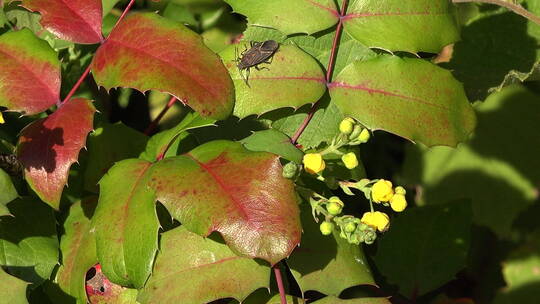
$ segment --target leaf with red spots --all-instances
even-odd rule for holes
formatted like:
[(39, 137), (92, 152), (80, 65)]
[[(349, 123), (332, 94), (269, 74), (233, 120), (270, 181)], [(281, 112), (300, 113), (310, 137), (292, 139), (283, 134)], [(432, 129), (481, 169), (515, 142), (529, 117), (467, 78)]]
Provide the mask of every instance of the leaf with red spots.
[(188, 231), (183, 227), (179, 227), (163, 234), (161, 240), (160, 251), (157, 257), (153, 273), (137, 299), (142, 303), (180, 303), (191, 304), (206, 303), (219, 299), (231, 297), (241, 301), (258, 288), (269, 287), (270, 270), (268, 266), (262, 265), (251, 259), (235, 255), (226, 245), (214, 238), (204, 238)]
[(85, 279), (87, 271), (97, 263), (95, 235), (91, 228), (91, 218), (98, 200), (94, 197), (75, 203), (70, 207), (69, 214), (64, 224), (65, 233), (62, 237), (60, 244), (60, 248), (62, 253), (62, 261), (57, 273), (55, 281), (64, 293), (75, 298), (81, 303), (86, 303), (87, 301), (85, 286)]
[(459, 31), (451, 2), (447, 0), (425, 0), (405, 1), (383, 0), (364, 0), (354, 2), (348, 7), (346, 16), (343, 17), (344, 29), (354, 38), (369, 47), (381, 48), (393, 51), (406, 51), (415, 53), (421, 51), (437, 53), (445, 46), (459, 40)]
[(48, 30), (60, 38), (66, 40), (84, 44), (90, 44), (99, 43), (103, 37), (101, 32), (102, 20), (102, 4), (100, 0), (22, 0), (22, 6), (32, 11), (41, 13), (41, 24)]
[(238, 71), (237, 52), (250, 48), (249, 42), (238, 45), (232, 45), (220, 53), (230, 73), (235, 85), (235, 93), (236, 97), (234, 115), (241, 118), (254, 114), (260, 115), (266, 112), (280, 108), (287, 107), (297, 108), (305, 104), (317, 102), (326, 91), (325, 76), (321, 68), (315, 59), (294, 45), (281, 45), (271, 59), (271, 63), (262, 63), (256, 68), (252, 66), (249, 70), (249, 78), (247, 70)]
[(70, 165), (77, 161), (80, 149), (85, 145), (87, 135), (92, 129), (95, 109), (90, 101), (82, 98), (78, 98), (69, 101), (61, 106), (56, 112), (46, 118), (38, 120), (24, 128), (19, 139), (17, 150), (18, 157), (24, 168), (24, 176), (30, 186), (42, 200), (54, 208), (58, 209), (61, 195), (67, 181)]
[(43, 111), (55, 104), (59, 100), (60, 84), (60, 62), (57, 57), (57, 55), (47, 42), (39, 39), (28, 29), (24, 29), (20, 31), (6, 33), (0, 36), (0, 106), (5, 106), (10, 110), (22, 112), (26, 114), (35, 114)]
[(274, 28), (286, 34), (303, 33), (312, 34), (330, 28), (338, 22), (339, 16), (335, 2), (332, 0), (274, 0), (270, 1), (250, 0), (224, 0), (232, 7), (234, 11), (247, 16), (250, 24)]
[(132, 285), (138, 288), (142, 287), (151, 272), (157, 245), (159, 224), (155, 209), (155, 195), (148, 187), (148, 170), (153, 163), (138, 159), (129, 159), (116, 163), (100, 181), (100, 194), (97, 208), (91, 223), (95, 229), (98, 260), (102, 266), (104, 274), (114, 283), (126, 286)]
[(292, 181), (282, 177), (282, 168), (278, 156), (265, 152), (250, 152), (238, 143), (226, 141), (213, 141), (200, 146), (185, 155), (167, 158), (154, 165), (151, 175), (151, 188), (156, 190), (157, 199), (164, 204), (174, 218), (178, 219), (188, 230), (205, 236), (214, 231), (219, 231), (231, 249), (242, 256), (261, 258), (273, 264), (288, 256), (299, 242), (301, 229), (296, 198)]
[(152, 13), (132, 14), (116, 27), (105, 42), (97, 51), (92, 63), (92, 72), (98, 84), (108, 89), (115, 87), (131, 87), (144, 92), (151, 89), (168, 93), (184, 101), (203, 116), (218, 119), (223, 119), (230, 115), (233, 107), (233, 85), (229, 75), (218, 57), (203, 44), (201, 37), (184, 26)]
[(421, 142), (429, 146), (438, 145), (444, 145), (455, 146), (459, 142), (465, 141), (474, 128), (476, 119), (474, 112), (465, 95), (463, 85), (453, 78), (451, 73), (424, 60), (389, 56), (384, 56), (371, 60), (351, 63), (329, 85), (330, 95), (334, 103), (340, 108), (344, 115), (348, 115), (355, 118), (367, 127), (374, 130), (380, 129), (399, 135), (412, 141)]
[(104, 275), (99, 264), (91, 269), (87, 275), (86, 286), (86, 291), (88, 298), (88, 303), (95, 304), (108, 304), (112, 303), (117, 304), (129, 304), (140, 303), (136, 301), (137, 295), (137, 290), (123, 287), (113, 283)]

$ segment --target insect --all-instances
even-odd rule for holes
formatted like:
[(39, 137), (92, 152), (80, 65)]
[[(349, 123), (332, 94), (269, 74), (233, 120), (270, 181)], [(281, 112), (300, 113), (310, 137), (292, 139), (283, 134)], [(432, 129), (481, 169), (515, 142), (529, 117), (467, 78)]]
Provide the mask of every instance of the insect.
[[(248, 80), (249, 78), (250, 68), (254, 67), (258, 70), (262, 70), (258, 65), (262, 63), (266, 63), (270, 64), (273, 56), (279, 47), (279, 43), (273, 40), (268, 40), (263, 42), (251, 42), (250, 44), (251, 48), (243, 51), (241, 54), (241, 58), (237, 59), (238, 62), (237, 67), (241, 76), (249, 88)], [(242, 70), (246, 70), (246, 76), (242, 75)]]

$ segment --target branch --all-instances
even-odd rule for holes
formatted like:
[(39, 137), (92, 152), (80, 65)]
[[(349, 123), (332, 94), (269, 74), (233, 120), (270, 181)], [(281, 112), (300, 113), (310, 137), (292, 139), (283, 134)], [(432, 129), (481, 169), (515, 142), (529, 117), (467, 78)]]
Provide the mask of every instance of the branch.
[(145, 135), (149, 135), (152, 133), (168, 110), (174, 105), (176, 101), (176, 97), (172, 96), (166, 105), (158, 115), (151, 123), (144, 132)]
[(515, 4), (515, 3), (503, 0), (452, 0), (453, 3), (472, 3), (470, 2), (485, 3), (492, 4), (504, 7), (514, 12), (539, 25), (540, 25), (540, 17), (528, 11), (522, 6), (519, 4)]

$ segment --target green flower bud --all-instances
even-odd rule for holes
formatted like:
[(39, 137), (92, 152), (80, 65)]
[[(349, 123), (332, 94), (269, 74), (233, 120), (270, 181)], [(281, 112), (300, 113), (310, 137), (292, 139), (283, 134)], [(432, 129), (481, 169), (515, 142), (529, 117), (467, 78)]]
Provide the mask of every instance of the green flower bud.
[(299, 168), (298, 164), (297, 164), (294, 162), (289, 162), (283, 166), (282, 172), (282, 176), (286, 178), (291, 179), (295, 177), (297, 175)]
[(334, 224), (332, 222), (328, 222), (326, 221), (320, 224), (320, 230), (323, 235), (330, 235), (332, 232), (334, 228)]
[(362, 231), (364, 231), (368, 229), (370, 227), (366, 224), (362, 223), (359, 225), (359, 230)]
[(359, 136), (363, 129), (360, 125), (356, 124), (353, 129), (353, 130), (350, 134), (348, 138), (351, 140), (355, 140)]
[(356, 224), (352, 222), (348, 222), (350, 223), (347, 223), (344, 227), (345, 232), (351, 233), (355, 231), (356, 229)]
[(354, 128), (355, 122), (352, 118), (348, 117), (344, 119), (343, 119), (340, 124), (339, 127), (340, 132), (344, 134), (351, 134)]
[(365, 129), (363, 129), (359, 135), (358, 137), (358, 141), (362, 142), (360, 143), (365, 143), (370, 139), (370, 135), (369, 130)]
[(341, 158), (341, 159), (344, 164), (346, 168), (350, 170), (356, 168), (358, 165), (358, 161), (356, 156), (354, 152), (348, 152), (350, 153), (344, 154)]
[(394, 190), (395, 194), (399, 194), (404, 195), (406, 194), (406, 190), (401, 186), (396, 186)]
[(340, 204), (333, 202), (329, 202), (326, 207), (329, 214), (334, 215), (334, 216), (340, 214), (342, 210), (342, 206)]

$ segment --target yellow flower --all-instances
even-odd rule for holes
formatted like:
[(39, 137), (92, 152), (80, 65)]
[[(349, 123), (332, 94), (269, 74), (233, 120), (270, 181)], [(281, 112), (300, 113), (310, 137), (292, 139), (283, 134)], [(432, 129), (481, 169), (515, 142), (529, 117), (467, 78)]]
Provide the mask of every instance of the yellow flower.
[(386, 231), (389, 227), (389, 216), (384, 213), (377, 211), (375, 212), (368, 212), (364, 213), (361, 219), (361, 222), (367, 225), (371, 226), (375, 228), (379, 231), (382, 232)]
[(344, 119), (343, 119), (339, 125), (339, 128), (340, 132), (348, 135), (348, 134), (352, 133), (354, 126), (354, 121), (352, 118), (348, 117)]
[(6, 123), (5, 122), (5, 121), (1, 112), (0, 113), (0, 124)]
[(395, 187), (394, 191), (396, 194), (400, 194), (404, 195), (406, 194), (406, 190), (401, 186), (396, 186), (398, 187)]
[[(393, 210), (397, 212), (402, 212), (407, 206), (407, 202), (405, 198), (405, 195), (401, 194), (398, 193), (393, 195), (390, 201), (390, 205)], [(397, 192), (397, 187), (396, 190)]]
[(374, 202), (378, 203), (382, 202), (386, 202), (390, 200), (394, 194), (392, 187), (392, 183), (389, 181), (382, 179), (380, 179), (372, 186), (371, 191), (371, 195)]
[(358, 165), (358, 161), (356, 156), (354, 152), (349, 152), (341, 157), (342, 161), (347, 168), (348, 169), (353, 169), (357, 167)]
[(368, 129), (363, 129), (359, 136), (358, 135), (358, 140), (362, 143), (366, 143), (370, 138), (370, 134)]
[(305, 169), (308, 173), (315, 174), (319, 173), (325, 169), (325, 163), (320, 153), (307, 153), (309, 154), (305, 154), (303, 158), (303, 162)]

